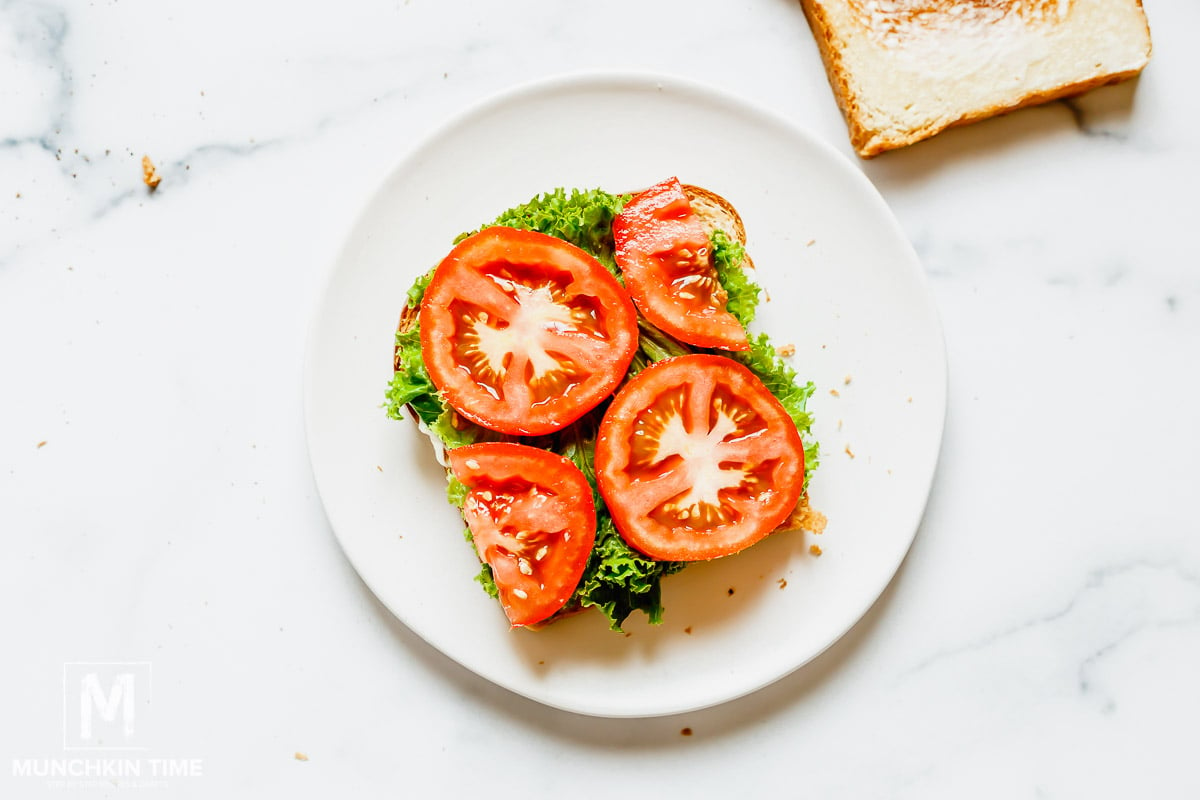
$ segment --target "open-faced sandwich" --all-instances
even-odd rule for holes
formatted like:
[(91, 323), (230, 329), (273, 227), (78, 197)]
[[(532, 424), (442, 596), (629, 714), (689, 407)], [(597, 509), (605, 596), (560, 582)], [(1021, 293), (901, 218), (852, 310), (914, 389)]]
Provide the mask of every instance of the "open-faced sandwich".
[(730, 556), (775, 531), (803, 527), (810, 514), (806, 491), (818, 454), (805, 404), (813, 391), (779, 355), (766, 335), (747, 333), (761, 295), (745, 253), (745, 228), (735, 209), (720, 196), (672, 178), (634, 195), (558, 189), (502, 214), (491, 224), (460, 237), (446, 257), (413, 284), (400, 317), (387, 410), (394, 419), (412, 418), (429, 437), (448, 476), (448, 498), (461, 512), (482, 566), (477, 579), (499, 602), (513, 627), (539, 627), (567, 615), (596, 606), (615, 630), (636, 609), (658, 623), (662, 616), (660, 580), (693, 561)]

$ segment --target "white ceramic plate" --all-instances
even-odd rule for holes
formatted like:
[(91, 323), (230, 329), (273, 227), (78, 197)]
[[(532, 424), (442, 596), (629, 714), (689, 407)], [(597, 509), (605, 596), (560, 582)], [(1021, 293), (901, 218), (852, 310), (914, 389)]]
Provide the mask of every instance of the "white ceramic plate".
[[(317, 484), (337, 538), (365, 582), (398, 618), (440, 651), (490, 681), (550, 706), (596, 716), (648, 716), (695, 710), (749, 693), (800, 667), (838, 639), (866, 612), (894, 575), (916, 533), (935, 469), (945, 415), (946, 365), (939, 321), (916, 256), (883, 201), (862, 174), (836, 151), (784, 119), (705, 88), (665, 78), (629, 75), (566, 77), (512, 91), (472, 109), (437, 131), (387, 176), (348, 238), (318, 309), (310, 337), (305, 391), (308, 443)], [(631, 617), (626, 636), (610, 633), (597, 611), (561, 621), (541, 632), (510, 631), (498, 605), (472, 579), (478, 568), (457, 513), (444, 500), (445, 479), (427, 440), (410, 424), (390, 421), (380, 407), (391, 372), (393, 330), (412, 279), (439, 261), (457, 234), (486, 222), (505, 209), (558, 186), (627, 191), (674, 175), (722, 194), (738, 208), (748, 229), (748, 247), (770, 300), (761, 306), (756, 326), (797, 349), (792, 363), (819, 387), (811, 403), (823, 456), (810, 488), (813, 505), (830, 518), (825, 534), (781, 533), (734, 557), (696, 565), (664, 581), (665, 622), (659, 627)]]

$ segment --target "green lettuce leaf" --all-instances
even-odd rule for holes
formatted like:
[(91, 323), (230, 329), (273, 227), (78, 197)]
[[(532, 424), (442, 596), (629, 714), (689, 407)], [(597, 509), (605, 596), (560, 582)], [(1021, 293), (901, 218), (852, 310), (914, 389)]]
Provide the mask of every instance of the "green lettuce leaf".
[(663, 613), (660, 578), (678, 571), (686, 565), (681, 562), (656, 561), (643, 556), (629, 547), (617, 531), (610, 515), (605, 510), (598, 511), (596, 539), (590, 559), (571, 602), (584, 607), (596, 607), (605, 615), (612, 630), (621, 632), (621, 625), (633, 612), (640, 611), (646, 614), (651, 624), (661, 624)]
[(421, 356), (419, 326), (414, 324), (410, 330), (396, 333), (395, 340), (400, 368), (395, 371), (387, 390), (385, 407), (389, 417), (399, 420), (404, 418), (404, 406), (409, 405), (425, 425), (449, 448), (465, 445), (486, 437), (487, 432), (457, 415), (443, 400), (431, 380)]
[(421, 355), (419, 330), (415, 326), (410, 330), (396, 333), (395, 339), (399, 368), (395, 371), (386, 393), (386, 410), (389, 417), (399, 420), (404, 418), (404, 407), (409, 404), (424, 424), (431, 425), (445, 413), (446, 408), (430, 378)]
[(645, 557), (631, 548), (620, 535), (596, 487), (594, 465), (594, 435), (590, 438), (578, 436), (569, 441), (560, 452), (578, 467), (591, 485), (597, 520), (595, 544), (578, 586), (566, 607), (596, 607), (605, 615), (612, 630), (621, 632), (621, 625), (635, 611), (644, 612), (651, 624), (661, 624), (663, 614), (660, 581), (663, 576), (677, 572), (686, 565), (681, 562), (658, 561)]
[(765, 333), (750, 338), (750, 349), (746, 351), (733, 351), (728, 354), (756, 374), (766, 387), (780, 402), (794, 422), (805, 445), (805, 488), (819, 463), (819, 445), (810, 435), (813, 417), (806, 407), (808, 400), (816, 389), (812, 382), (799, 383), (797, 372), (781, 358)]
[(745, 251), (743, 245), (720, 230), (715, 230), (710, 237), (711, 254), (718, 279), (727, 292), (728, 298), (725, 308), (736, 317), (744, 326), (748, 326), (754, 319), (758, 305), (761, 288), (751, 279), (747, 270), (742, 267), (745, 257)]
[[(526, 203), (503, 212), (490, 224), (540, 232), (562, 239), (588, 252), (615, 275), (619, 274), (613, 256), (612, 220), (621, 210), (629, 195), (612, 195), (599, 189), (567, 191), (560, 188), (535, 197)], [(459, 235), (457, 242), (469, 236), (473, 231)]]
[(415, 309), (419, 307), (425, 292), (434, 275), (435, 269), (430, 269), (429, 271), (417, 278), (406, 294), (407, 304), (409, 308)]
[(457, 508), (462, 508), (469, 490), (467, 486), (457, 479), (453, 474), (449, 474), (446, 494), (448, 502)]
[(486, 563), (481, 563), (481, 569), (474, 579), (491, 598), (499, 598), (499, 591), (494, 579), (491, 567)]

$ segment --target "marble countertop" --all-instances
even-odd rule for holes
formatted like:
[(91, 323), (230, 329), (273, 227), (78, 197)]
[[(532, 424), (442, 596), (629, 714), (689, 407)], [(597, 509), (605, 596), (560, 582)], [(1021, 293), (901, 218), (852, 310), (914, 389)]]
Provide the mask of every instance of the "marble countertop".
[[(121, 796), (114, 775), (38, 775), (50, 763), (68, 759), (69, 690), (87, 664), (126, 663), (153, 685), (153, 733), (138, 776), (151, 796), (222, 797), (651, 795), (686, 786), (699, 797), (769, 791), (804, 797), (1196, 797), (1200, 656), (1200, 524), (1190, 504), (1199, 485), (1200, 246), (1196, 245), (1200, 52), (1187, 37), (1200, 26), (1200, 6), (1176, 0), (1145, 0), (1156, 51), (1140, 80), (963, 128), (867, 163), (854, 160), (804, 15), (792, 0), (580, 4), (429, 2), (318, 4), (135, 2), (0, 4), (0, 495), (3, 723), (0, 727), (0, 796)], [(943, 319), (950, 367), (949, 409), (938, 475), (915, 544), (895, 579), (861, 622), (815, 661), (765, 689), (725, 705), (672, 717), (612, 721), (552, 711), (487, 683), (427, 646), (376, 602), (343, 556), (325, 518), (306, 457), (300, 385), (307, 325), (348, 227), (385, 171), (440, 121), (493, 93), (530, 80), (590, 69), (648, 70), (709, 84), (799, 122), (848, 156), (876, 184), (920, 254)], [(153, 157), (163, 181), (153, 194), (142, 183), (141, 156)], [(111, 682), (93, 709), (117, 711)]]

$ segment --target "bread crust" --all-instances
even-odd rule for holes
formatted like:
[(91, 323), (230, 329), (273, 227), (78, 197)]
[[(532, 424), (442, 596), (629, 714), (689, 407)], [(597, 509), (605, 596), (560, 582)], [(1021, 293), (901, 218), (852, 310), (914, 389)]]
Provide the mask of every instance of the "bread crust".
[[(1144, 54), (1136, 63), (1123, 69), (1105, 70), (1070, 77), (1055, 85), (1037, 88), (1031, 87), (1009, 101), (985, 104), (948, 116), (934, 116), (899, 131), (886, 131), (872, 124), (862, 107), (872, 101), (858, 94), (852, 67), (844, 56), (847, 46), (845, 35), (841, 33), (828, 11), (829, 7), (850, 8), (854, 0), (799, 0), (812, 31), (837, 103), (845, 118), (851, 143), (856, 153), (866, 160), (886, 151), (903, 147), (931, 137), (944, 130), (1024, 108), (1080, 94), (1101, 86), (1118, 83), (1137, 76), (1145, 66), (1151, 55), (1150, 33), (1141, 0), (1128, 0), (1131, 9), (1140, 19), (1140, 29), (1123, 31), (1130, 39), (1144, 37), (1146, 44)], [(937, 11), (940, 6), (953, 7), (951, 0), (930, 0), (922, 5), (924, 11)], [(880, 43), (877, 54), (882, 63), (890, 57), (888, 47)], [(953, 29), (941, 28), (938, 37), (955, 36)], [(1027, 26), (1056, 23), (1028, 22)]]

